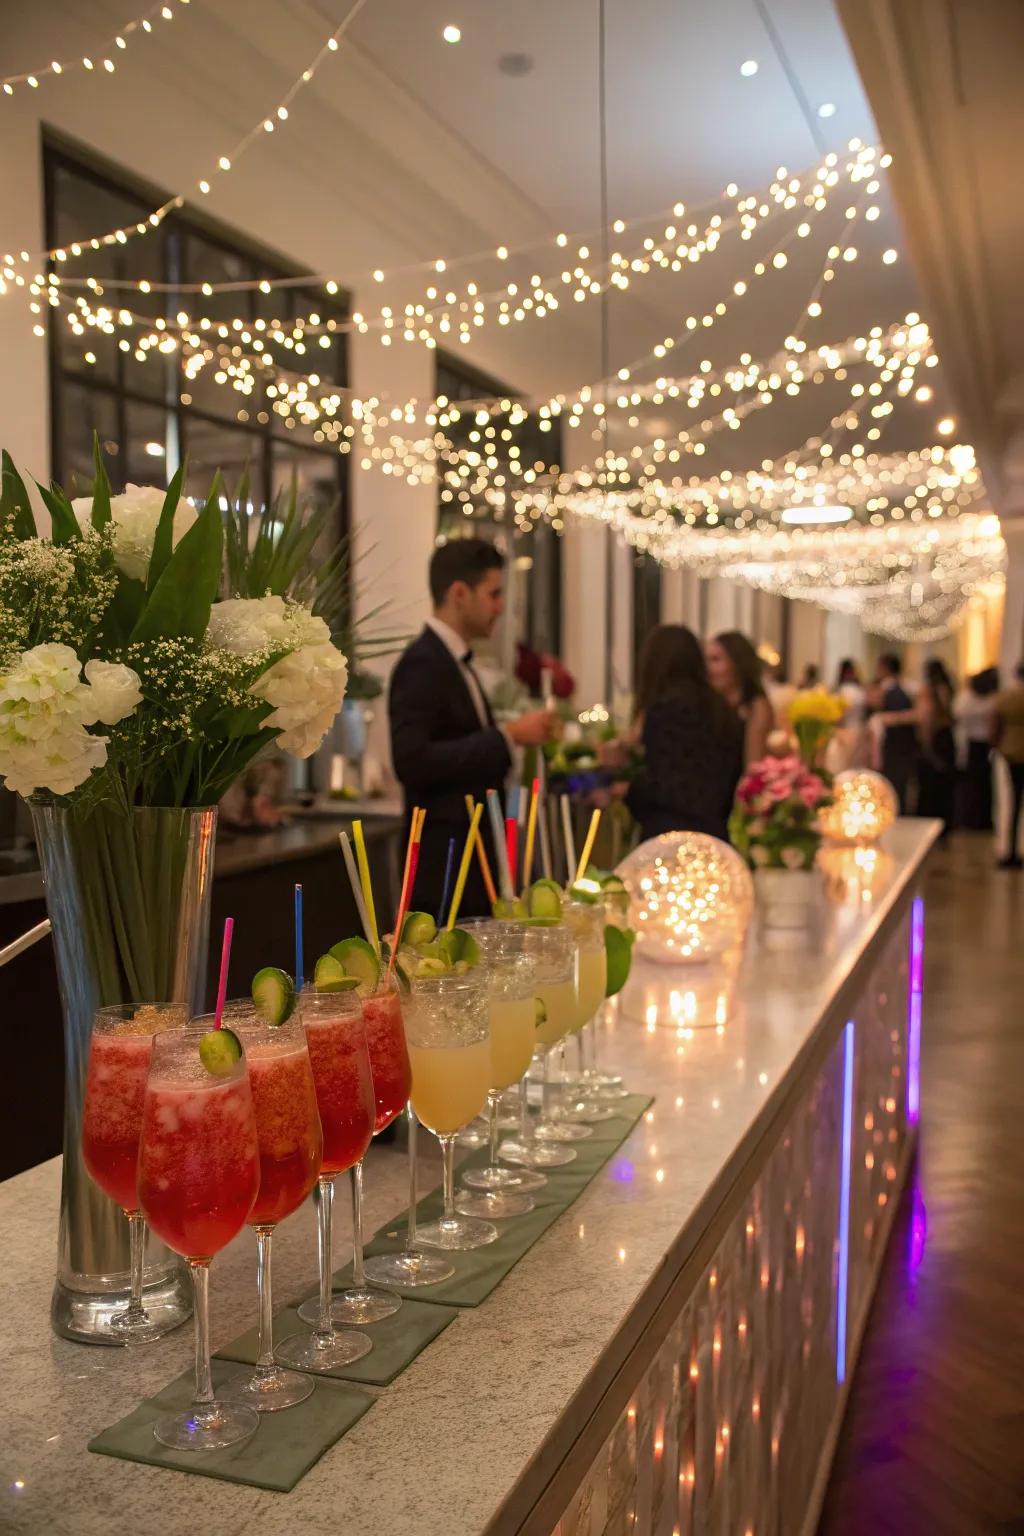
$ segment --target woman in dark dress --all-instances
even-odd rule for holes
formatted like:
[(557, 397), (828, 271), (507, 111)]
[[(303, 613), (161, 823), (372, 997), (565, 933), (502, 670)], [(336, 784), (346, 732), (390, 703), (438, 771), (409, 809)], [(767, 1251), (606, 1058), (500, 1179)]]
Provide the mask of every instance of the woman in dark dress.
[(954, 817), (955, 775), (956, 755), (953, 706), (954, 690), (951, 678), (944, 664), (935, 657), (926, 663), (923, 684), (917, 702), (918, 726), (921, 751), (918, 764), (919, 799), (917, 809), (919, 816), (939, 818), (944, 824), (943, 836), (951, 829)]
[(643, 744), (644, 766), (627, 791), (626, 803), (639, 824), (643, 840), (668, 831), (696, 830), (727, 841), (727, 823), (743, 761), (743, 724), (710, 683), (700, 644), (691, 631), (680, 625), (661, 625), (650, 633), (642, 656), (633, 739)]

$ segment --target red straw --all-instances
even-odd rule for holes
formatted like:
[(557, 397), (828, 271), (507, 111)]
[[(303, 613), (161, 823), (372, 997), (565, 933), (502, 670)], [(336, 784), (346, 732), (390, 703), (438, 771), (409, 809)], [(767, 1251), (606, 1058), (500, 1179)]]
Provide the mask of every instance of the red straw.
[(224, 927), (220, 971), (214, 1025), (217, 1030), (221, 1027), (227, 992), (228, 974), (234, 922), (233, 917), (226, 917)]
[(412, 816), (401, 892), (387, 972), (389, 980), (395, 964), (405, 917), (414, 887), (420, 852), (420, 841), (426, 812), (414, 807)]
[(505, 823), (506, 831), (506, 846), (509, 869), (513, 888), (515, 891), (517, 868), (518, 824), (514, 818), (506, 817)]

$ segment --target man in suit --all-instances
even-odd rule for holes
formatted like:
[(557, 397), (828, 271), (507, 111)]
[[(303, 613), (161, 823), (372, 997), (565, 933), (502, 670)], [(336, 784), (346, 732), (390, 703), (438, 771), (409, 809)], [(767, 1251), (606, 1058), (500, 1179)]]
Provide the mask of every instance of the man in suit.
[[(498, 728), (473, 665), (472, 642), (489, 638), (503, 611), (503, 556), (487, 541), (473, 538), (451, 540), (435, 550), (428, 573), (434, 613), (419, 636), (409, 645), (394, 668), (388, 696), (393, 768), (403, 787), (407, 824), (414, 804), (427, 810), (413, 907), (438, 915), (449, 839), (456, 839), (456, 857), (461, 853), (468, 827), (465, 796), (484, 801), (487, 788), (501, 789), (511, 766), (515, 747), (540, 746), (553, 734), (554, 718), (547, 709), (532, 710)], [(477, 861), (473, 861), (461, 908), (462, 915), (489, 915), (489, 904)], [(485, 815), (481, 828), (494, 872), (494, 852)]]

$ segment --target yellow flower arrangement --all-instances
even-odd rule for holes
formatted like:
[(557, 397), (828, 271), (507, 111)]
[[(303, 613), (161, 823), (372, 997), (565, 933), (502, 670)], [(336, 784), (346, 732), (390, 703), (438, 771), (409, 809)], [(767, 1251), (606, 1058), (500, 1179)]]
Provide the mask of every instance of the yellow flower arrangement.
[(824, 687), (798, 693), (789, 706), (789, 716), (802, 758), (809, 767), (820, 767), (825, 747), (834, 729), (846, 712), (846, 702), (841, 696), (830, 694)]
[(799, 692), (789, 706), (789, 720), (795, 725), (802, 722), (815, 722), (832, 726), (840, 722), (847, 708), (846, 701), (839, 695), (831, 694), (823, 688)]

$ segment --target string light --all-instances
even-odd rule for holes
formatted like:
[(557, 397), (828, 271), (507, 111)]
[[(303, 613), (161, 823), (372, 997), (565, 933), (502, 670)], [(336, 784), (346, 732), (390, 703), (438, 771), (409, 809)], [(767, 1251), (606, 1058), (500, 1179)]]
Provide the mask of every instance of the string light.
[(55, 60), (32, 71), (8, 75), (0, 78), (3, 95), (14, 96), (16, 87), (23, 85), (35, 90), (48, 77), (57, 77), (77, 69), (95, 71), (98, 67), (107, 73), (115, 73), (115, 59), (119, 53), (127, 49), (129, 39), (136, 33), (151, 34), (155, 23), (171, 21), (176, 14), (173, 5), (187, 6), (191, 0), (171, 0), (171, 4), (162, 0), (142, 16), (126, 23), (92, 55)]
[[(170, 212), (185, 205), (185, 193), (177, 193), (143, 218), (121, 228), (71, 243), (65, 247), (54, 247), (42, 253), (36, 260), (66, 262), (70, 256), (78, 256), (88, 249), (94, 250), (149, 233), (160, 225)], [(293, 83), (276, 109), (276, 118), (280, 123), (288, 120), (290, 103), (312, 79), (320, 65), (329, 54), (337, 51), (339, 42), (367, 1), (354, 0), (348, 14), (318, 51), (313, 60)], [(264, 116), (242, 137), (228, 154), (219, 156), (216, 170), (196, 182), (200, 194), (207, 195), (213, 184), (210, 178), (229, 172), (249, 146), (264, 132), (273, 131), (274, 121), (273, 116)], [(169, 4), (161, 6), (161, 15), (167, 20), (174, 14)], [(88, 70), (94, 67), (93, 60), (86, 58), (82, 62)], [(27, 253), (21, 252), (21, 260), (31, 260)], [(187, 4), (189, 0), (178, 0), (178, 3)]]

